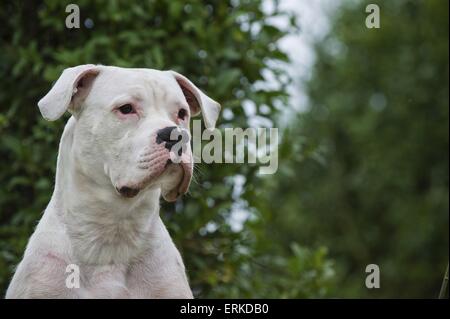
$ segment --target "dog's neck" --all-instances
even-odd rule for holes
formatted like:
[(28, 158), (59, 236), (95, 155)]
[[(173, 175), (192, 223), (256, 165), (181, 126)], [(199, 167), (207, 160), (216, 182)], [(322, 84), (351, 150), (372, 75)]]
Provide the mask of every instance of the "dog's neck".
[(128, 263), (147, 247), (143, 244), (149, 241), (149, 237), (157, 236), (157, 232), (159, 216), (159, 205), (160, 189), (147, 190), (133, 199), (123, 198), (117, 194), (107, 178), (99, 180), (82, 173), (76, 161), (71, 155), (75, 119), (71, 118), (66, 125), (60, 144), (57, 167), (55, 189), (52, 199), (58, 208), (58, 217), (64, 224), (72, 246), (72, 256), (76, 261), (86, 264), (114, 264)]

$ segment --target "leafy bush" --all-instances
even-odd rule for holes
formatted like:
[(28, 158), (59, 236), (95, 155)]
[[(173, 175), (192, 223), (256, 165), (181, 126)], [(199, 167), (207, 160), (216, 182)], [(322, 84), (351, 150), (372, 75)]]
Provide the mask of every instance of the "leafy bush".
[[(341, 297), (436, 298), (448, 260), (449, 242), (449, 201), (448, 172), (449, 124), (448, 1), (406, 1), (380, 1), (381, 29), (368, 29), (364, 26), (366, 5), (372, 1), (347, 2), (331, 20), (331, 33), (316, 45), (317, 59), (307, 89), (310, 102), (308, 110), (297, 119), (286, 134), (281, 150), (280, 170), (267, 188), (268, 210), (276, 209), (283, 218), (273, 218), (268, 225), (268, 231), (278, 243), (297, 241), (309, 247), (326, 245), (335, 263), (337, 283), (330, 295)], [(379, 264), (381, 276), (381, 288), (369, 290), (364, 285), (366, 264)], [(298, 194), (291, 191), (293, 181), (300, 185)]]

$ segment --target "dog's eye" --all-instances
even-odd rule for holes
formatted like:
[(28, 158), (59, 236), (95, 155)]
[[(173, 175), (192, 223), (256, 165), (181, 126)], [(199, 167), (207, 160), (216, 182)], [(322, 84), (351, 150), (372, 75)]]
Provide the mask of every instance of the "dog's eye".
[(132, 105), (130, 104), (126, 104), (124, 105), (123, 105), (119, 107), (119, 111), (123, 114), (127, 114), (136, 113)]
[(178, 113), (178, 118), (182, 120), (184, 120), (187, 115), (187, 113), (186, 109), (180, 109)]

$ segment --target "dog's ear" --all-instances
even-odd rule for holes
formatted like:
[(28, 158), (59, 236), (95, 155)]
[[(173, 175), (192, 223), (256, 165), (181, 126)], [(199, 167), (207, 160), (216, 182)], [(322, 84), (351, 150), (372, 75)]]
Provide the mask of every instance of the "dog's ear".
[(99, 72), (99, 69), (94, 65), (80, 65), (78, 66), (65, 69), (59, 78), (48, 93), (38, 102), (38, 106), (42, 115), (46, 120), (53, 121), (58, 119), (64, 114), (66, 110), (75, 111), (88, 94), (91, 88), (93, 81)]
[(206, 128), (214, 128), (219, 115), (220, 109), (221, 108), (220, 104), (210, 98), (199, 89), (188, 79), (184, 76), (174, 71), (168, 71), (172, 73), (181, 89), (189, 105), (191, 112), (193, 116), (197, 115), (201, 112), (202, 113)]

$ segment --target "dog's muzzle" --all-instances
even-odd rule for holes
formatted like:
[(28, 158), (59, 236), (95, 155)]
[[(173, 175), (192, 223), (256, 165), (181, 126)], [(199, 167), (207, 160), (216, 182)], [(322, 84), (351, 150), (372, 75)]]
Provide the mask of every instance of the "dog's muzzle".
[(179, 164), (183, 171), (183, 176), (178, 186), (162, 196), (168, 201), (174, 201), (181, 195), (186, 193), (189, 187), (192, 174), (192, 157), (189, 145), (190, 139), (188, 132), (184, 129), (175, 126), (171, 126), (162, 129), (158, 131), (156, 141), (158, 145), (164, 143), (164, 147), (169, 150), (170, 157), (165, 166)]
[(153, 137), (153, 144), (139, 155), (138, 164), (138, 168), (145, 171), (145, 177), (137, 183), (121, 185), (116, 186), (117, 193), (126, 198), (133, 198), (143, 189), (159, 178), (163, 173), (167, 172), (168, 174), (164, 181), (165, 185), (169, 185), (170, 189), (164, 189), (162, 194), (165, 200), (170, 201), (174, 201), (180, 196), (186, 193), (188, 190), (192, 176), (193, 161), (189, 142), (190, 142), (189, 132), (174, 126), (159, 129)]

